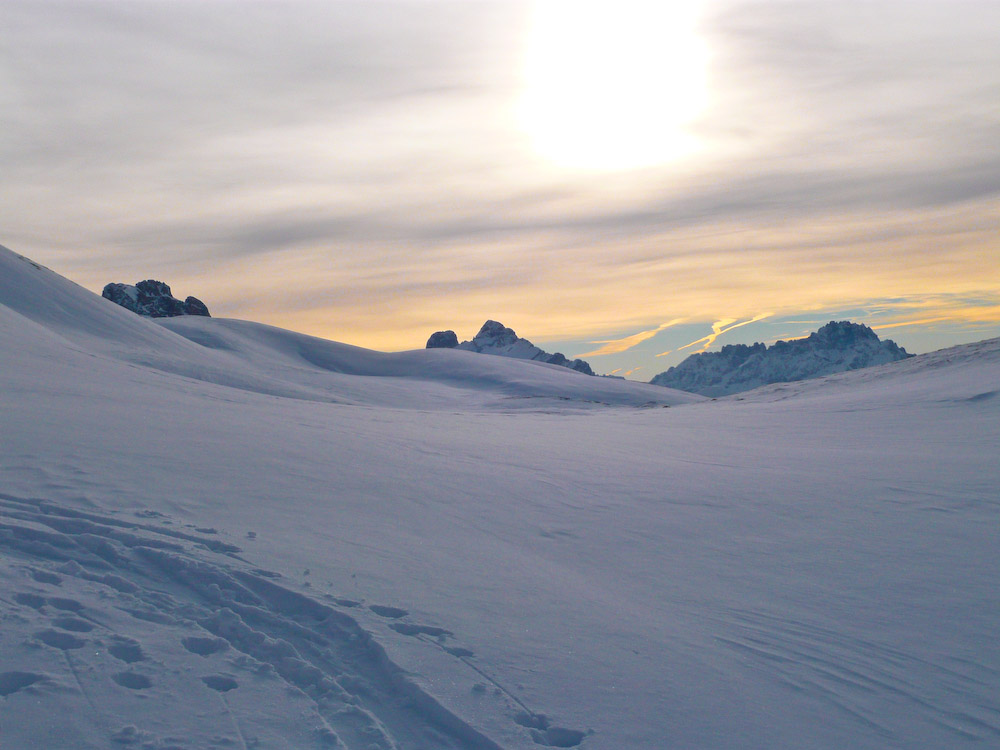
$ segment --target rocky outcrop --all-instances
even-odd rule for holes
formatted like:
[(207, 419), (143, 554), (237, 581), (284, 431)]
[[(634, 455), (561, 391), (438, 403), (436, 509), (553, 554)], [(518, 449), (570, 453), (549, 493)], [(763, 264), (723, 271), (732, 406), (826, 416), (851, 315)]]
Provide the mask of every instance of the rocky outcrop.
[(520, 337), (511, 329), (496, 321), (488, 320), (472, 340), (458, 343), (457, 337), (453, 331), (442, 331), (432, 334), (427, 343), (427, 348), (456, 348), (462, 350), (544, 362), (561, 366), (589, 375), (595, 374), (588, 363), (579, 359), (571, 360), (561, 353), (551, 354), (534, 345), (528, 340)]
[(197, 298), (189, 296), (183, 302), (172, 295), (170, 287), (166, 283), (153, 280), (143, 280), (133, 286), (119, 283), (108, 283), (101, 292), (103, 297), (140, 315), (151, 317), (172, 317), (184, 315), (210, 316), (207, 306)]
[(694, 354), (676, 366), (654, 377), (650, 383), (709, 396), (721, 396), (748, 390), (771, 383), (795, 381), (888, 363), (913, 356), (890, 340), (882, 341), (869, 326), (845, 321), (832, 321), (804, 339), (777, 342), (769, 347), (762, 343), (723, 346), (720, 351)]
[(459, 342), (456, 333), (450, 330), (434, 332), (428, 339), (425, 348), (454, 348), (458, 346)]

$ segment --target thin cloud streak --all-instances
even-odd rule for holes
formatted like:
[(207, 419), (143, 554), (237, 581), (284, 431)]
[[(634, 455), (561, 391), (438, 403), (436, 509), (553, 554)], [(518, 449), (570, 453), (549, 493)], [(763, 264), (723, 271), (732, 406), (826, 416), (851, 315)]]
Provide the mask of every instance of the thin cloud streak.
[(690, 348), (700, 343), (704, 343), (703, 349), (707, 349), (726, 329), (725, 327), (738, 320), (734, 318), (724, 318), (713, 323), (711, 327), (712, 333), (705, 337), (701, 338), (682, 346), (678, 347), (678, 351)]
[[(773, 316), (771, 312), (757, 315), (751, 319), (740, 322), (735, 322), (736, 319), (730, 318), (719, 320), (712, 324), (712, 333), (683, 346), (677, 348), (678, 351), (690, 348), (698, 344), (704, 344), (700, 347), (700, 351), (705, 351), (722, 335), (728, 332), (746, 325), (760, 321)], [(664, 355), (670, 353), (664, 351)]]
[(620, 339), (591, 341), (592, 344), (605, 344), (599, 349), (573, 356), (579, 358), (600, 356), (624, 352), (653, 337), (662, 331), (685, 321), (687, 318), (676, 318), (655, 328), (637, 333)]
[(871, 326), (875, 330), (920, 326), (932, 326), (938, 323), (945, 323), (974, 325), (991, 324), (1000, 322), (1000, 303), (990, 306), (973, 306), (950, 310), (934, 310), (943, 314), (930, 317), (921, 317), (876, 325)]
[(953, 321), (957, 318), (949, 316), (940, 316), (938, 317), (917, 319), (908, 321), (884, 324), (872, 326), (873, 330), (880, 330), (919, 325), (927, 325), (947, 321)]

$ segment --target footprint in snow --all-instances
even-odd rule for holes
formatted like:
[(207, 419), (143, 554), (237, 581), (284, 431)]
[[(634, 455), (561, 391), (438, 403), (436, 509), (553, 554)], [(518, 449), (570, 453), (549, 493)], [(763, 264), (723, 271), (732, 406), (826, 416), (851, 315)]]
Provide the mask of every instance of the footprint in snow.
[(236, 680), (226, 675), (209, 675), (202, 677), (202, 680), (208, 687), (219, 692), (226, 692), (235, 689), (239, 686)]
[(78, 612), (84, 609), (84, 606), (78, 601), (74, 599), (61, 597), (49, 597), (47, 600), (48, 604), (55, 608), (66, 611)]
[(31, 574), (35, 581), (52, 585), (61, 585), (62, 580), (61, 576), (51, 572), (39, 569), (32, 569)]
[(407, 610), (400, 608), (381, 605), (374, 604), (369, 605), (369, 609), (377, 615), (388, 618), (397, 619), (405, 616), (409, 614)]
[(350, 599), (336, 597), (328, 593), (324, 593), (323, 597), (337, 605), (350, 608), (355, 608), (361, 606), (362, 602)]
[(21, 671), (10, 671), (0, 673), (0, 696), (5, 697), (30, 686), (46, 678), (46, 675), (37, 673)]
[(182, 639), (182, 645), (190, 652), (205, 657), (224, 651), (229, 648), (228, 642), (223, 639), (214, 637), (204, 637), (190, 636)]
[(19, 604), (33, 608), (38, 610), (45, 605), (46, 601), (45, 597), (32, 593), (22, 592), (24, 593), (19, 593), (14, 596), (14, 601)]
[(440, 627), (405, 623), (393, 623), (388, 626), (393, 630), (401, 634), (409, 636), (415, 636), (423, 634), (434, 637), (453, 636), (452, 632)]
[(94, 627), (90, 622), (76, 617), (61, 617), (52, 619), (52, 624), (64, 630), (83, 633), (92, 631)]
[(145, 655), (139, 643), (134, 641), (122, 639), (113, 643), (108, 647), (108, 651), (112, 656), (121, 661), (128, 663), (133, 663), (145, 660)]
[(35, 638), (45, 644), (58, 649), (64, 650), (77, 649), (82, 648), (85, 644), (84, 640), (66, 632), (51, 630), (47, 630), (35, 633)]
[(530, 714), (526, 712), (521, 712), (514, 717), (515, 723), (529, 729), (533, 741), (539, 745), (551, 747), (577, 747), (588, 734), (582, 731), (552, 726), (550, 721), (545, 714)]
[(112, 680), (123, 687), (134, 690), (146, 689), (152, 687), (152, 682), (149, 677), (135, 672), (122, 672), (112, 675)]

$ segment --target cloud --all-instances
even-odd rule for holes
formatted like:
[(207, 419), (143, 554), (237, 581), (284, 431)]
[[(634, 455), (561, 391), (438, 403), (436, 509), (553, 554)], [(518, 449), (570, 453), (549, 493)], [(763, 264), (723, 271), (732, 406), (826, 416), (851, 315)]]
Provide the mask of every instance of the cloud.
[(678, 347), (678, 351), (684, 350), (700, 343), (704, 343), (703, 349), (707, 349), (719, 336), (727, 330), (725, 327), (737, 321), (733, 318), (725, 318), (712, 323), (712, 333), (705, 337), (696, 340), (682, 346)]
[(712, 324), (712, 333), (678, 348), (678, 351), (690, 348), (698, 344), (703, 344), (700, 348), (701, 351), (707, 350), (716, 340), (720, 336), (734, 329), (771, 317), (774, 314), (769, 312), (760, 314), (750, 319), (740, 322), (736, 322), (736, 319), (728, 318), (719, 320)]
[[(705, 145), (702, 155), (664, 167), (625, 172), (562, 171), (536, 158), (510, 110), (520, 94), (527, 3), (257, 3), (237, 14), (230, 3), (0, 3), (0, 99), (4, 104), (0, 192), (0, 240), (98, 291), (109, 280), (157, 277), (192, 288), (216, 310), (373, 346), (408, 347), (440, 327), (475, 326), (488, 316), (563, 340), (587, 341), (670, 315), (700, 321), (749, 318), (762, 307), (798, 317), (858, 300), (998, 293), (1000, 258), (995, 251), (1000, 200), (1000, 123), (994, 115), (1000, 76), (1000, 4), (882, 0), (842, 3), (714, 0), (701, 28), (712, 55), (710, 104), (691, 132)], [(628, 351), (663, 329), (652, 328), (618, 339), (601, 338), (585, 357)], [(938, 313), (899, 308), (896, 323), (940, 317)]]
[(683, 322), (687, 318), (676, 318), (655, 328), (644, 331), (617, 340), (602, 340), (588, 342), (594, 344), (604, 344), (599, 349), (574, 356), (578, 358), (600, 356), (624, 352), (653, 337), (663, 330)]
[(924, 300), (922, 304), (918, 302), (904, 306), (917, 309), (916, 313), (905, 313), (891, 316), (889, 322), (875, 324), (870, 326), (875, 330), (917, 326), (931, 326), (941, 323), (968, 325), (993, 324), (1000, 323), (1000, 296), (991, 300), (987, 299), (974, 301), (962, 298), (950, 302), (941, 298)]
[(948, 316), (940, 316), (931, 318), (921, 318), (900, 322), (877, 325), (872, 326), (873, 330), (879, 330), (918, 325), (923, 326), (946, 321), (954, 321), (956, 318)]

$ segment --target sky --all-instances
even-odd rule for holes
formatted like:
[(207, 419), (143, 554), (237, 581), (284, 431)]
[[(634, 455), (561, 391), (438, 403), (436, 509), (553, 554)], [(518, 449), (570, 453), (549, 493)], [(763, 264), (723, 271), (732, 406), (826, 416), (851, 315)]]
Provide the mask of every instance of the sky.
[(992, 0), (713, 0), (492, 2), (423, 0), (333, 2), (202, 0), (4, 1), (0, 12), (0, 242), (99, 293), (106, 282), (167, 281), (176, 295), (202, 298), (216, 316), (245, 318), (383, 351), (422, 348), (431, 332), (448, 328), (468, 340), (487, 319), (499, 320), (546, 349), (587, 358), (596, 371), (647, 380), (692, 353), (732, 344), (800, 337), (831, 319), (862, 321), (916, 353), (1000, 335), (1000, 4)]

